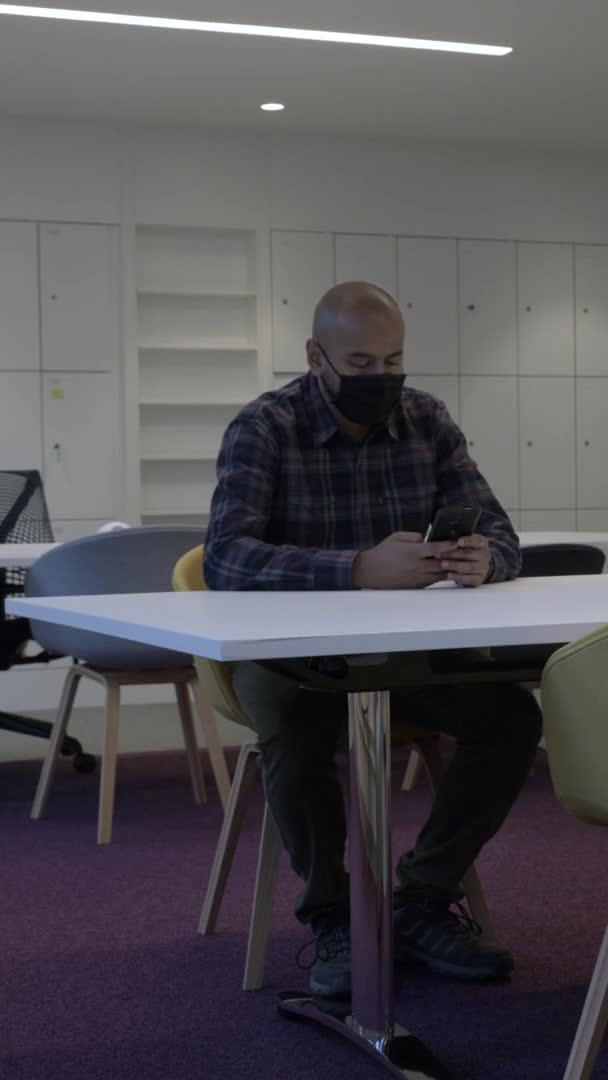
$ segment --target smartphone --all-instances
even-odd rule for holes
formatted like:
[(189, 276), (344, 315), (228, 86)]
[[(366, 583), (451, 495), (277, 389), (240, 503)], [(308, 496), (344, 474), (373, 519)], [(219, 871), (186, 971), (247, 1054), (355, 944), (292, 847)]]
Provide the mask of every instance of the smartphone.
[(474, 534), (481, 512), (478, 507), (468, 506), (455, 506), (453, 507), (443, 507), (438, 510), (433, 521), (428, 527), (424, 538), (425, 542), (432, 541), (445, 541), (456, 540), (463, 536)]

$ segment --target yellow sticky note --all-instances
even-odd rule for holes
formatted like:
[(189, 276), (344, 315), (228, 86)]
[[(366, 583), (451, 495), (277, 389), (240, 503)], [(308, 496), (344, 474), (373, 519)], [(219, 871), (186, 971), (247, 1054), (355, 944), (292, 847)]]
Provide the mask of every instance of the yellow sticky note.
[(64, 387), (52, 387), (50, 393), (51, 399), (60, 400), (64, 398)]

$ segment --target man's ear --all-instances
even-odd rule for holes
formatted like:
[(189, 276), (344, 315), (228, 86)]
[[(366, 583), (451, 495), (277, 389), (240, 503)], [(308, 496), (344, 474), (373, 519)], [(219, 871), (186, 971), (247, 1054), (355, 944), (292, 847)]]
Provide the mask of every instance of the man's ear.
[(309, 367), (313, 373), (317, 375), (321, 373), (323, 362), (323, 356), (316, 341), (312, 338), (307, 340), (306, 347), (307, 356)]

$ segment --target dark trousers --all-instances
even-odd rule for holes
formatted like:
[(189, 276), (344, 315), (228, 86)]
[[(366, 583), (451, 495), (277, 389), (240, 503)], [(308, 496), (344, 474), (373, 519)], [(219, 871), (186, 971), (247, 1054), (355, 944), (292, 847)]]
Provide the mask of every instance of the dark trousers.
[[(413, 887), (457, 893), (462, 876), (476, 858), (481, 848), (499, 829), (525, 782), (541, 733), (541, 714), (533, 695), (515, 684), (487, 684), (394, 689), (390, 695), (394, 731), (403, 723), (452, 736), (456, 740), (455, 751), (414, 849), (401, 855), (396, 869), (401, 890)], [(296, 679), (250, 661), (235, 665), (233, 684), (236, 695), (258, 733), (266, 796), (294, 870), (305, 883), (296, 903), (296, 916), (303, 922), (313, 922), (334, 910), (347, 909), (349, 886), (344, 864), (346, 825), (343, 798), (335, 763), (336, 750), (347, 723), (347, 695), (300, 688)]]

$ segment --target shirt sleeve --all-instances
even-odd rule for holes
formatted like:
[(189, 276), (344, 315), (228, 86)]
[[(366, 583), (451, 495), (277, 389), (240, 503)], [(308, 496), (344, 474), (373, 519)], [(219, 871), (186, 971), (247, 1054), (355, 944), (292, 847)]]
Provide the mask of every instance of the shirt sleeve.
[(439, 493), (441, 505), (457, 505), (470, 504), (477, 505), (481, 511), (477, 532), (488, 539), (494, 568), (488, 581), (497, 582), (516, 578), (521, 568), (521, 553), (518, 537), (513, 528), (508, 516), (469, 454), (464, 436), (443, 404), (439, 403), (436, 416), (436, 433), (438, 457)]
[(228, 428), (222, 443), (217, 465), (218, 481), (212, 500), (209, 526), (204, 548), (204, 573), (208, 587), (215, 590), (333, 590), (352, 588), (352, 568), (357, 552), (270, 544), (265, 541), (271, 517), (274, 494), (279, 474), (280, 451), (275, 435), (257, 418), (237, 418)]

